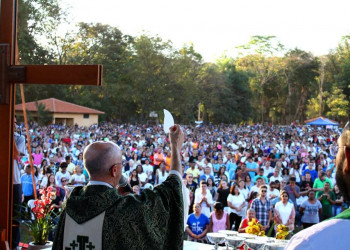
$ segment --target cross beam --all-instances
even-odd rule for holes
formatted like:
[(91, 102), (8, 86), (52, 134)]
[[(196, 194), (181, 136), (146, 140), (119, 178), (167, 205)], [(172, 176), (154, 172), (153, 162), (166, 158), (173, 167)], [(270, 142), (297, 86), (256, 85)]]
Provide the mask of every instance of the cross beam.
[(1, 71), (0, 80), (0, 104), (10, 104), (9, 94), (10, 88), (10, 83), (40, 84), (60, 84), (83, 85), (102, 85), (102, 65), (23, 65), (19, 66), (10, 64), (10, 46), (7, 44), (0, 44), (0, 73)]
[(8, 242), (11, 249), (12, 213), (12, 209), (13, 203), (12, 199), (13, 185), (13, 152), (14, 142), (13, 138), (14, 130), (15, 83), (38, 84), (60, 84), (83, 85), (102, 85), (102, 65), (19, 65), (19, 61), (17, 43), (17, 0), (1, 0), (0, 7), (0, 112), (1, 116), (0, 123), (0, 173), (0, 249), (8, 249)]

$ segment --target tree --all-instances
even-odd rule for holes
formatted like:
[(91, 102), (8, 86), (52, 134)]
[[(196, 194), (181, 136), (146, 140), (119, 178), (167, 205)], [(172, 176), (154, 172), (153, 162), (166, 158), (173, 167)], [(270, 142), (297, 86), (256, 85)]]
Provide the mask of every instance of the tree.
[(327, 109), (326, 98), (330, 97), (329, 96), (329, 93), (325, 91), (323, 94), (322, 102), (320, 105), (320, 95), (317, 96), (309, 99), (307, 105), (306, 110), (306, 114), (307, 118), (311, 118), (319, 116), (323, 116), (321, 115), (325, 114), (325, 109)]
[[(342, 90), (346, 101), (349, 101), (350, 93), (350, 36), (348, 35), (342, 38), (337, 47), (335, 51), (331, 51), (327, 56), (329, 62), (326, 66), (326, 73), (328, 73), (328, 77), (327, 80), (333, 85)], [(349, 115), (350, 112), (350, 103), (346, 110)]]
[(260, 109), (261, 122), (264, 122), (264, 119), (266, 112), (268, 115), (269, 111), (265, 109), (266, 105), (266, 98), (264, 89), (266, 84), (272, 81), (278, 74), (280, 69), (281, 63), (281, 58), (272, 55), (282, 52), (284, 48), (282, 44), (277, 40), (275, 36), (253, 36), (250, 40), (246, 45), (239, 46), (238, 48), (243, 49), (243, 53), (250, 53), (246, 56), (242, 57), (237, 60), (236, 65), (239, 70), (248, 71), (250, 75), (250, 86), (254, 96), (253, 103), (253, 107)]
[(48, 125), (48, 124), (52, 123), (53, 119), (53, 116), (51, 112), (47, 109), (45, 105), (41, 103), (35, 102), (35, 104), (37, 108), (37, 121), (40, 126)]
[(326, 102), (329, 110), (326, 114), (327, 116), (339, 121), (343, 120), (344, 122), (348, 117), (348, 115), (347, 110), (349, 106), (349, 101), (346, 97), (342, 90), (336, 87), (334, 87), (332, 92)]
[[(58, 0), (18, 0), (18, 44), (20, 60), (22, 64), (56, 64), (56, 56), (50, 42), (47, 44), (38, 41), (51, 41), (52, 35), (56, 33), (59, 25), (65, 18), (67, 15), (66, 9), (62, 8)], [(36, 85), (26, 85), (24, 89), (26, 100), (32, 101), (48, 97), (52, 97), (52, 93), (58, 96), (64, 96), (64, 87), (52, 85), (48, 86)], [(15, 99), (20, 100), (20, 91), (16, 91), (17, 95)]]
[(237, 123), (241, 123), (243, 121), (247, 121), (254, 117), (253, 116), (254, 112), (251, 105), (251, 99), (252, 95), (251, 91), (249, 87), (249, 77), (247, 72), (237, 70), (236, 64), (235, 60), (228, 58), (223, 58), (215, 63), (219, 66), (220, 71), (226, 76), (225, 83), (227, 90), (223, 88), (223, 93), (228, 95), (229, 102), (222, 101), (222, 105), (226, 105), (230, 107), (231, 111), (225, 114), (230, 116), (231, 122)]
[(172, 84), (167, 84), (167, 91), (170, 95), (168, 99), (169, 100), (168, 104), (172, 109), (177, 118), (184, 123), (191, 123), (197, 120), (198, 104), (203, 101), (202, 98), (202, 88), (201, 75), (203, 66), (202, 57), (199, 53), (196, 52), (193, 45), (189, 44), (184, 46), (178, 50), (176, 50), (171, 58), (171, 74)]
[[(319, 61), (312, 54), (298, 49), (294, 49), (286, 53), (284, 60), (284, 64), (282, 68), (283, 74), (288, 91), (285, 99), (284, 108), (282, 114), (285, 118), (285, 123), (290, 123), (297, 119), (304, 120), (304, 113), (306, 108), (306, 104), (307, 100), (312, 92), (316, 91), (316, 79), (319, 74)], [(319, 79), (319, 85), (324, 80)], [(319, 91), (322, 92), (322, 87), (319, 87)], [(292, 103), (293, 98), (296, 102)]]
[(19, 0), (19, 45), (21, 61), (25, 64), (104, 64), (104, 86), (97, 88), (85, 86), (49, 86), (31, 85), (25, 87), (25, 97), (29, 101), (53, 97), (105, 111), (102, 120), (122, 122), (146, 122), (151, 111), (162, 114), (162, 109), (166, 108), (172, 112), (178, 122), (189, 124), (196, 120), (198, 105), (203, 112), (205, 121), (213, 123), (239, 123), (252, 120), (264, 122), (289, 123), (296, 119), (303, 120), (305, 115), (326, 114), (335, 118), (344, 119), (344, 112), (349, 114), (350, 78), (350, 36), (345, 36), (340, 42), (337, 48), (325, 57), (317, 58), (310, 53), (297, 49), (285, 52), (283, 45), (273, 36), (253, 36), (247, 44), (240, 46), (241, 55), (237, 58), (223, 58), (214, 63), (205, 63), (193, 44), (186, 45), (179, 49), (174, 48), (171, 41), (165, 41), (158, 36), (152, 36), (145, 34), (135, 37), (124, 34), (117, 28), (103, 24), (79, 23), (75, 31), (60, 35), (57, 31), (60, 24), (69, 21), (68, 13), (57, 0)]
[(257, 54), (253, 55), (249, 55), (245, 57), (237, 59), (236, 63), (238, 70), (248, 72), (249, 76), (250, 88), (252, 92), (254, 97), (252, 100), (252, 106), (258, 110), (260, 110), (260, 121), (263, 122), (265, 121), (265, 114), (269, 112), (266, 108), (266, 95), (265, 88), (268, 83), (273, 81), (274, 78), (278, 75), (280, 68), (281, 58), (275, 57), (266, 57), (262, 55)]
[(131, 76), (130, 80), (133, 87), (133, 91), (131, 97), (136, 105), (136, 112), (142, 121), (145, 121), (151, 111), (161, 111), (167, 101), (166, 94), (164, 86), (171, 84), (171, 80), (169, 77), (169, 69), (171, 69), (170, 60), (166, 57), (165, 52), (170, 52), (171, 54), (173, 50), (170, 41), (165, 42), (164, 43), (160, 37), (149, 37), (145, 35), (142, 35), (135, 39), (132, 45), (133, 58), (132, 61)]
[(270, 56), (275, 56), (277, 52), (278, 53), (282, 52), (284, 49), (284, 45), (283, 45), (277, 40), (276, 36), (263, 36), (255, 35), (257, 36), (252, 36), (247, 44), (243, 45), (237, 46), (238, 49), (241, 49), (241, 53), (247, 55), (257, 54), (262, 55), (269, 57)]
[(98, 24), (79, 23), (77, 32), (74, 38), (75, 42), (71, 44), (70, 49), (66, 52), (67, 63), (76, 64), (102, 64), (104, 67), (104, 85), (99, 88), (88, 86), (71, 86), (66, 96), (67, 101), (73, 101), (83, 105), (89, 105), (103, 111), (107, 114), (101, 118), (111, 121), (124, 120), (128, 117), (133, 117), (136, 109), (132, 98), (131, 98), (133, 91), (131, 83), (133, 62), (132, 53), (129, 48), (133, 38), (124, 34), (118, 29), (108, 25)]

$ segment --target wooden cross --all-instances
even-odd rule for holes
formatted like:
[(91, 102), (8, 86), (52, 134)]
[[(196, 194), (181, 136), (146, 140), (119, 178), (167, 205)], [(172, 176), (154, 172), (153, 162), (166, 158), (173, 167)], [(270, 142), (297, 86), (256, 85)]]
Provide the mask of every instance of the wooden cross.
[(0, 241), (0, 249), (6, 249), (11, 241), (12, 219), (12, 202), (13, 158), (13, 149), (14, 143), (13, 139), (14, 129), (15, 83), (36, 84), (63, 84), (86, 85), (102, 85), (102, 65), (19, 65), (18, 57), (17, 38), (17, 0), (1, 0), (0, 11)]

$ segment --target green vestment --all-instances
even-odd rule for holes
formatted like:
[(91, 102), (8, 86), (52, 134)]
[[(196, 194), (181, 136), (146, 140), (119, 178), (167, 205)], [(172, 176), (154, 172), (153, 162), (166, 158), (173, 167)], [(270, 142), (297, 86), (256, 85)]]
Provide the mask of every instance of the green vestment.
[[(102, 232), (102, 247), (104, 250), (117, 249), (126, 249), (130, 250), (135, 249), (183, 249), (183, 234), (184, 226), (183, 211), (182, 184), (180, 178), (172, 174), (163, 183), (154, 188), (154, 190), (146, 189), (142, 191), (141, 195), (136, 195), (130, 194), (124, 197), (118, 194), (118, 190), (102, 185), (90, 185), (83, 187), (76, 187), (72, 192), (63, 207), (59, 222), (57, 226), (57, 231), (52, 249), (57, 250), (63, 250), (64, 227), (65, 219), (67, 213), (76, 223), (81, 224), (94, 218), (105, 211)], [(75, 247), (76, 250), (89, 249), (84, 246)]]
[(348, 219), (349, 221), (350, 217), (350, 208), (349, 208), (345, 210), (336, 216), (330, 219)]

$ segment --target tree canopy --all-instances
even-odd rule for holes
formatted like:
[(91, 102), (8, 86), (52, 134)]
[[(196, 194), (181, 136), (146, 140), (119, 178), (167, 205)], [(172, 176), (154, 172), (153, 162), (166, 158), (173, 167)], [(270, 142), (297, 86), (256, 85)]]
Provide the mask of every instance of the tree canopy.
[(46, 86), (34, 85), (25, 87), (26, 101), (32, 101), (53, 97), (104, 111), (103, 120), (117, 122), (146, 122), (149, 118), (149, 114), (154, 111), (161, 115), (163, 107), (172, 112), (178, 122), (191, 123), (196, 120), (199, 108), (203, 120), (208, 123), (235, 123), (262, 122), (288, 124), (297, 120), (302, 123), (305, 119), (323, 115), (341, 122), (348, 120), (350, 88), (350, 36), (344, 36), (339, 43), (338, 47), (321, 57), (316, 57), (312, 53), (298, 49), (287, 50), (274, 36), (253, 36), (249, 42), (239, 47), (241, 54), (234, 58), (224, 56), (214, 63), (205, 62), (192, 44), (185, 45), (181, 48), (175, 48), (171, 41), (165, 41), (161, 37), (144, 34), (133, 36), (124, 33), (118, 28), (99, 23), (78, 23), (74, 29), (63, 34), (59, 32), (59, 25), (70, 21), (69, 13), (55, 0), (19, 0), (18, 40), (21, 63), (30, 64), (104, 64), (104, 87), (74, 86)]

